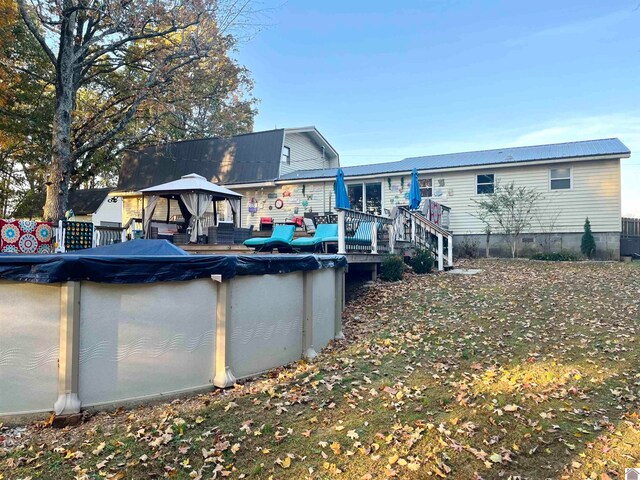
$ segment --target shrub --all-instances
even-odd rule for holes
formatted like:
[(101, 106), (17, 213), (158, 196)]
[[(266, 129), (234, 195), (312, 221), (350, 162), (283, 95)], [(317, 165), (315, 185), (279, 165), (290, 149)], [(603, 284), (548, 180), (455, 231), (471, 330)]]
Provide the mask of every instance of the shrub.
[(536, 253), (528, 257), (533, 260), (554, 261), (575, 261), (579, 260), (578, 255), (573, 252), (569, 251), (559, 251), (561, 252), (541, 253)]
[(478, 257), (479, 246), (479, 242), (477, 240), (470, 238), (466, 238), (459, 244), (459, 253), (462, 258), (466, 258), (471, 259)]
[(584, 233), (581, 240), (581, 251), (586, 258), (591, 258), (595, 252), (596, 248), (596, 243), (591, 231), (590, 220), (586, 218), (584, 226)]
[(397, 255), (388, 255), (383, 261), (381, 267), (381, 279), (388, 281), (397, 281), (402, 279), (404, 268), (404, 262), (402, 257)]
[(423, 274), (430, 273), (434, 264), (433, 256), (429, 250), (425, 249), (419, 249), (415, 251), (415, 255), (411, 258), (409, 262), (415, 273), (419, 274)]

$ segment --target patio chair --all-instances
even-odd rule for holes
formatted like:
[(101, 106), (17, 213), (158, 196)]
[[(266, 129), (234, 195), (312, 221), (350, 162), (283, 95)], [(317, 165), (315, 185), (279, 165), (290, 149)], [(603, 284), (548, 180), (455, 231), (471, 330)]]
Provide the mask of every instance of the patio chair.
[[(372, 242), (372, 228), (373, 222), (367, 221), (363, 222), (360, 222), (353, 236), (347, 237), (345, 238), (345, 242), (347, 245), (362, 246), (371, 246)], [(381, 222), (375, 222), (378, 233), (380, 232), (381, 228)]]
[(290, 243), (292, 241), (295, 230), (295, 226), (291, 225), (275, 225), (270, 238), (261, 238), (257, 237), (251, 238), (242, 243), (246, 246), (253, 248), (256, 252), (271, 251), (275, 248), (280, 252), (292, 249)]
[(326, 251), (327, 243), (338, 242), (338, 224), (319, 224), (313, 237), (304, 237), (295, 239), (291, 243), (291, 247), (295, 250), (311, 250), (315, 251), (319, 250)]

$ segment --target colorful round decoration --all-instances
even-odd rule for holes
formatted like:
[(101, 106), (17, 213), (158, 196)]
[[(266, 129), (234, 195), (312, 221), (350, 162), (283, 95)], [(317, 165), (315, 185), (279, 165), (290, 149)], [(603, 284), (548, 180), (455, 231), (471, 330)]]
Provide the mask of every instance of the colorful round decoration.
[(25, 233), (32, 233), (36, 228), (37, 223), (35, 221), (27, 220), (19, 220), (18, 224), (21, 231)]
[(19, 243), (20, 251), (24, 253), (36, 253), (38, 246), (38, 242), (35, 236), (31, 234), (23, 234), (20, 238)]
[(35, 235), (39, 242), (43, 243), (47, 243), (51, 241), (52, 235), (52, 229), (50, 225), (41, 223), (37, 226), (35, 231)]
[(0, 235), (2, 239), (5, 243), (9, 243), (11, 244), (15, 243), (19, 240), (20, 236), (20, 232), (18, 226), (14, 224), (6, 223), (2, 228)]
[(52, 253), (51, 246), (50, 244), (43, 244), (38, 247), (37, 252), (39, 254), (48, 254)]
[(18, 248), (14, 245), (5, 245), (0, 252), (3, 253), (19, 253), (18, 250)]
[(283, 200), (281, 199), (277, 199), (274, 203), (274, 205), (276, 209), (280, 209), (283, 208), (284, 204)]

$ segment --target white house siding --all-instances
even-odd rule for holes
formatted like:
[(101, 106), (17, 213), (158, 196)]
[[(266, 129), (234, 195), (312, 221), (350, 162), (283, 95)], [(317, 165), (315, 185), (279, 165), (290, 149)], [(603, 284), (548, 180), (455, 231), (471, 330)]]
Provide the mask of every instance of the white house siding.
[(122, 220), (123, 207), (122, 202), (122, 197), (115, 196), (105, 198), (105, 199), (97, 210), (92, 216), (93, 223), (98, 226), (103, 224), (103, 222), (121, 224)]
[(300, 170), (307, 170), (327, 168), (337, 168), (338, 164), (337, 158), (333, 158), (329, 159), (330, 152), (326, 151), (324, 162), (323, 160), (321, 147), (315, 143), (309, 135), (305, 133), (285, 133), (284, 146), (289, 147), (291, 156), (290, 164), (280, 163), (280, 175), (282, 175)]
[[(544, 196), (537, 204), (537, 215), (529, 232), (548, 232), (561, 233), (582, 232), (585, 217), (589, 217), (594, 232), (619, 232), (621, 228), (620, 165), (618, 159), (612, 160), (584, 161), (541, 165), (525, 165), (516, 167), (488, 168), (455, 172), (439, 172), (420, 174), (420, 178), (433, 178), (434, 192), (434, 199), (451, 208), (451, 218), (450, 229), (457, 234), (483, 234), (483, 225), (473, 214), (478, 210), (473, 200), (481, 200), (483, 195), (476, 195), (476, 175), (486, 173), (494, 173), (497, 181), (504, 185), (513, 182), (518, 186), (524, 186), (538, 190)], [(409, 173), (402, 176), (380, 177), (383, 184), (383, 200), (385, 208), (391, 210), (395, 204), (407, 204), (411, 177)], [(571, 190), (550, 191), (549, 186), (549, 169), (572, 167), (573, 182)], [(438, 179), (444, 179), (444, 187), (438, 188)], [(347, 178), (348, 183), (352, 183), (355, 179)], [(400, 185), (404, 177), (404, 188)], [(388, 179), (392, 180), (389, 188)], [(377, 180), (364, 180), (368, 182)]]
[[(281, 222), (293, 216), (301, 216), (306, 212), (316, 212), (321, 214), (326, 211), (330, 211), (334, 202), (333, 180), (323, 182), (319, 181), (282, 185), (278, 185), (274, 187), (258, 187), (247, 189), (234, 189), (244, 195), (242, 202), (242, 224), (245, 228), (253, 224), (257, 230), (261, 217), (272, 217), (275, 222)], [(284, 206), (278, 210), (275, 205), (277, 199), (282, 200)], [(250, 212), (255, 207), (258, 211)]]

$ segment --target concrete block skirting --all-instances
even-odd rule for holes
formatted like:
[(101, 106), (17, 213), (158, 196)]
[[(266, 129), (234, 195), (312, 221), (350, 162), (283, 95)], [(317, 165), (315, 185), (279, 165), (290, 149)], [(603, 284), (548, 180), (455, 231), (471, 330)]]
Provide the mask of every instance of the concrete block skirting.
[[(570, 251), (580, 255), (580, 247), (583, 231), (573, 233), (530, 233), (521, 235), (518, 245), (519, 257), (525, 257), (536, 252), (549, 252)], [(595, 258), (603, 260), (618, 260), (620, 256), (620, 232), (593, 232), (596, 243), (596, 253)], [(485, 256), (486, 238), (484, 234), (454, 234), (454, 252), (455, 256), (462, 256), (465, 249), (473, 246), (480, 257)], [(494, 257), (511, 257), (510, 239), (506, 235), (498, 234), (492, 234), (490, 238), (490, 255)]]
[(343, 338), (341, 318), (344, 305), (344, 267), (273, 275), (240, 276), (226, 281), (216, 274), (209, 279), (147, 284), (100, 284), (89, 282), (69, 282), (62, 284), (36, 284), (0, 281), (0, 359), (4, 367), (0, 370), (0, 385), (6, 386), (0, 398), (0, 418), (15, 420), (54, 410), (56, 415), (75, 415), (82, 409), (149, 401), (214, 387), (227, 388), (237, 381), (304, 358), (313, 358), (333, 339)]

